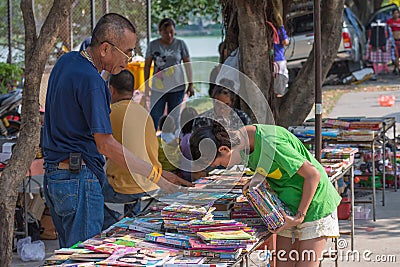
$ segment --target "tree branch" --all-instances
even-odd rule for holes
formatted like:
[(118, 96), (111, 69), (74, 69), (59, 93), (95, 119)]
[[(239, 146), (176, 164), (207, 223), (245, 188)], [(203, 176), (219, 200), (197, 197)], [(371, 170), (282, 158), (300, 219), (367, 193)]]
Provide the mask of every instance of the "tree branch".
[(34, 47), (34, 45), (37, 39), (36, 24), (33, 11), (33, 5), (32, 0), (21, 0), (20, 7), (22, 11), (25, 30), (25, 62), (29, 61), (30, 58), (32, 54)]

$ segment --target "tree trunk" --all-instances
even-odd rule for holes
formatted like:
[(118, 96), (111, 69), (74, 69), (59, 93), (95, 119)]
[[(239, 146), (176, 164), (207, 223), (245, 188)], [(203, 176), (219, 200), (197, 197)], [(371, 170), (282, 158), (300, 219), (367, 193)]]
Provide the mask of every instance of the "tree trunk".
[(348, 1), (349, 3), (348, 4), (349, 6), (356, 15), (361, 21), (364, 25), (368, 22), (369, 17), (378, 9), (379, 9), (382, 2), (382, 0), (351, 0), (353, 1)]
[[(239, 33), (238, 37), (239, 43), (241, 64), (240, 68), (245, 75), (253, 81), (258, 88), (254, 88), (251, 82), (245, 79), (241, 81), (241, 91), (246, 94), (244, 97), (247, 101), (248, 108), (244, 108), (249, 113), (253, 115), (253, 119), (260, 118), (255, 122), (262, 123), (273, 123), (272, 115), (267, 105), (272, 100), (271, 90), (273, 81), (272, 76), (272, 59), (270, 53), (272, 46), (271, 38), (272, 30), (266, 23), (266, 14), (267, 4), (265, 0), (248, 0), (250, 1), (235, 0), (234, 2), (238, 11), (238, 16), (237, 20), (239, 27)], [(261, 98), (256, 95), (261, 91), (262, 93)]]
[[(306, 63), (300, 71), (295, 81), (291, 86), (288, 93), (282, 99), (276, 99), (275, 106), (277, 110), (277, 114), (276, 118), (277, 124), (281, 125), (285, 127), (292, 125), (301, 125), (310, 112), (313, 106), (315, 98), (314, 59), (314, 48), (313, 48)], [(322, 77), (325, 78), (336, 56), (340, 42), (342, 28), (343, 0), (336, 0), (334, 1), (322, 1), (321, 12), (321, 28), (322, 58)]]
[(58, 34), (60, 26), (68, 15), (73, 0), (63, 1), (55, 0), (46, 20), (43, 25), (39, 36), (37, 35), (35, 22), (33, 13), (32, 0), (21, 0), (21, 9), (23, 14), (25, 29), (25, 80), (23, 96), (21, 120), (22, 124), (19, 138), (15, 147), (11, 158), (0, 179), (0, 188), (3, 188), (3, 192), (0, 196), (0, 225), (2, 225), (0, 232), (0, 266), (10, 266), (12, 258), (12, 245), (14, 229), (14, 215), (18, 188), (25, 177), (34, 158), (38, 147), (39, 135), (39, 98), (40, 84), (43, 72), (51, 50)]
[[(244, 96), (250, 109), (247, 109), (246, 105), (242, 107), (245, 111), (266, 119), (256, 122), (261, 123), (272, 123), (270, 119), (270, 106), (275, 119), (275, 123), (284, 127), (301, 124), (310, 112), (314, 103), (314, 52), (312, 51), (307, 61), (286, 95), (282, 98), (275, 98), (273, 87), (273, 58), (270, 53), (273, 46), (272, 29), (266, 24), (266, 20), (273, 21), (274, 0), (255, 0), (243, 1), (237, 0), (233, 1), (221, 0), (226, 31), (226, 44), (233, 49), (240, 47), (241, 64), (240, 70), (251, 79), (253, 83), (246, 81), (241, 85), (241, 89), (245, 92)], [(342, 19), (344, 0), (336, 0), (332, 1), (322, 1), (321, 15), (322, 33), (322, 75), (326, 76), (336, 56), (341, 37)], [(270, 105), (262, 104), (266, 102), (253, 90), (248, 90), (256, 85)]]

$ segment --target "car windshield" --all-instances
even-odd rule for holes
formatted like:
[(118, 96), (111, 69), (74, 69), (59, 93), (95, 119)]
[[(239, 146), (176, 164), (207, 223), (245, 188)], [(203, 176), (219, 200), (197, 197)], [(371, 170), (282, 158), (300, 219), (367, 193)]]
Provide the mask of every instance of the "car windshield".
[(313, 32), (313, 15), (311, 12), (310, 14), (294, 17), (291, 19), (288, 26), (289, 30), (292, 35), (297, 35), (310, 32)]

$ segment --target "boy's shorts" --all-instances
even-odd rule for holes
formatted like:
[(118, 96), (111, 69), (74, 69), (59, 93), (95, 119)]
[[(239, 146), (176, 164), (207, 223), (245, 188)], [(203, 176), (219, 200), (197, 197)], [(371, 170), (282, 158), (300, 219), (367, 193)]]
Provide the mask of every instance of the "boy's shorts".
[(326, 237), (330, 238), (339, 237), (339, 227), (337, 213), (336, 208), (333, 213), (321, 219), (315, 221), (307, 222), (302, 223), (291, 229), (286, 229), (278, 233), (277, 235), (289, 238), (293, 238), (292, 234), (294, 230), (294, 237), (300, 241), (318, 238), (321, 237)]

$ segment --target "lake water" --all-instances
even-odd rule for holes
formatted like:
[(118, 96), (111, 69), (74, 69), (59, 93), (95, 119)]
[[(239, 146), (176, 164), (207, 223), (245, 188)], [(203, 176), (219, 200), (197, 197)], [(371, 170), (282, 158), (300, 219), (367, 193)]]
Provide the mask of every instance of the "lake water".
[[(177, 38), (184, 40), (188, 47), (191, 59), (193, 63), (192, 65), (193, 71), (193, 77), (195, 82), (194, 86), (196, 91), (196, 96), (199, 97), (204, 96), (208, 96), (208, 87), (209, 75), (213, 67), (218, 64), (219, 55), (218, 50), (218, 46), (222, 40), (220, 36), (203, 36), (185, 37), (177, 36)], [(197, 63), (199, 61), (206, 61), (210, 63), (205, 62)]]
[(219, 56), (218, 51), (218, 46), (221, 41), (222, 41), (220, 36), (212, 36), (198, 37), (200, 36), (192, 37), (178, 37), (180, 36), (176, 37), (179, 38), (185, 41), (188, 46), (190, 54), (190, 56), (194, 58), (209, 57), (217, 57)]

